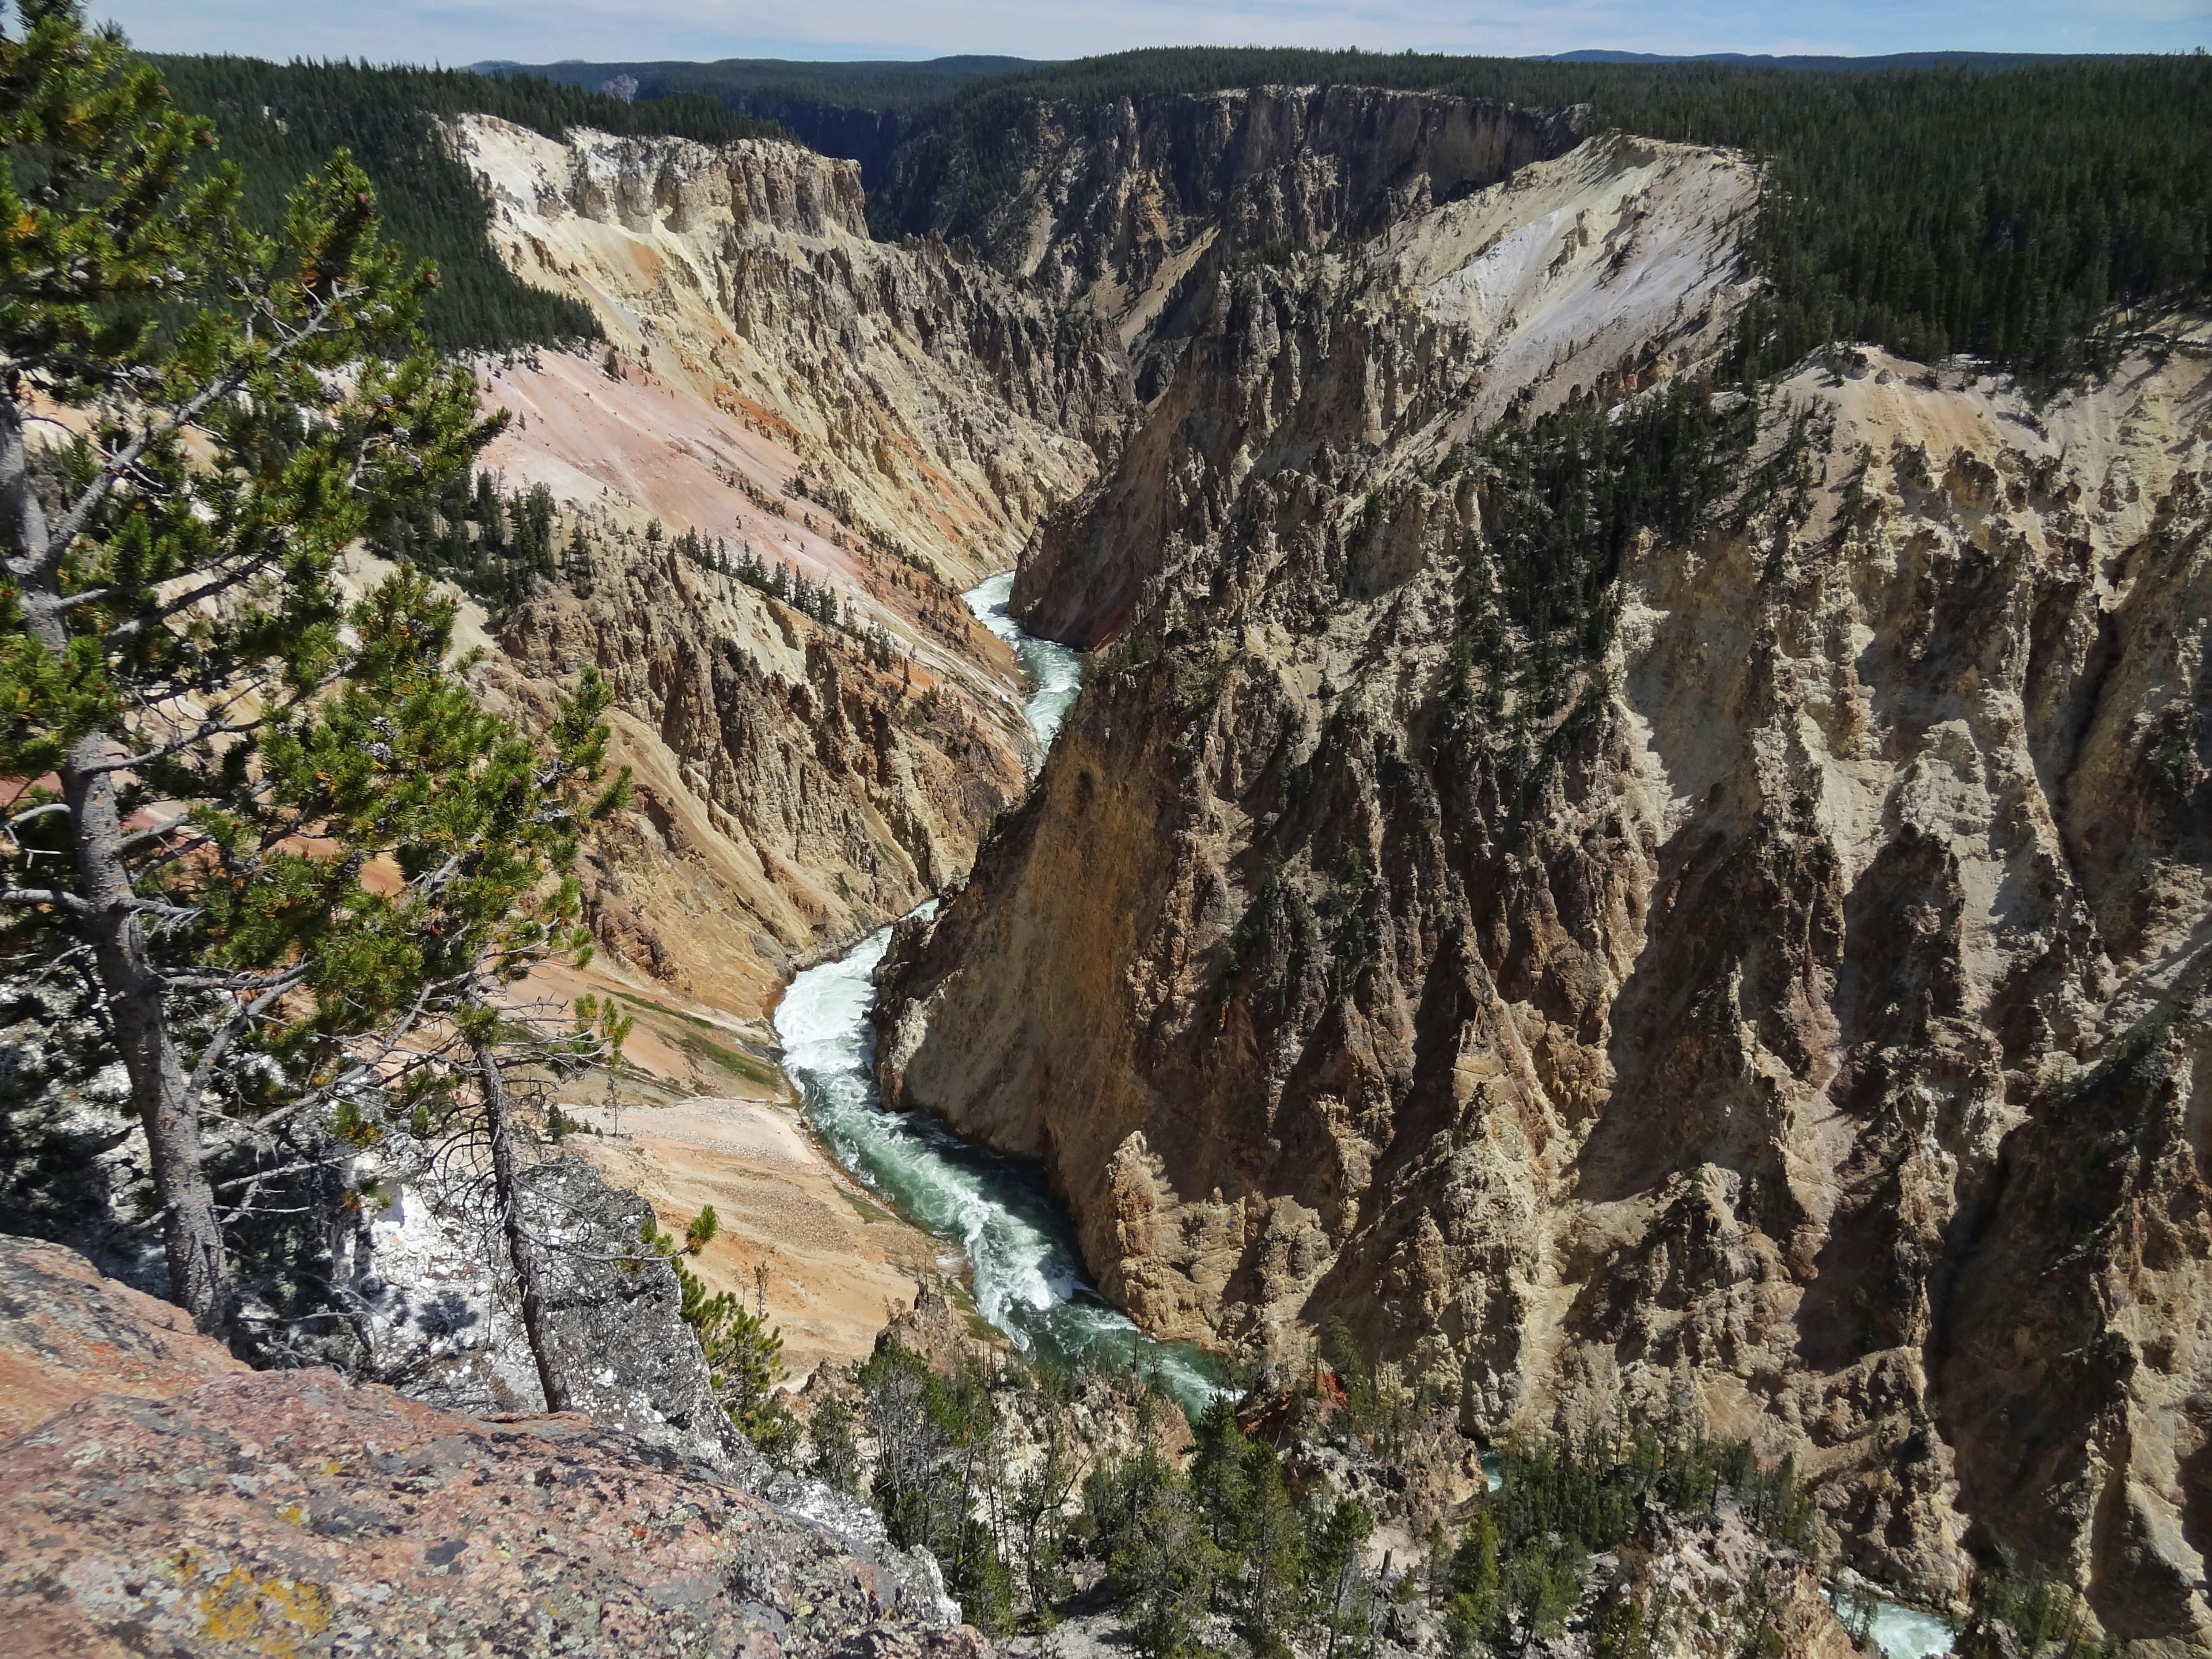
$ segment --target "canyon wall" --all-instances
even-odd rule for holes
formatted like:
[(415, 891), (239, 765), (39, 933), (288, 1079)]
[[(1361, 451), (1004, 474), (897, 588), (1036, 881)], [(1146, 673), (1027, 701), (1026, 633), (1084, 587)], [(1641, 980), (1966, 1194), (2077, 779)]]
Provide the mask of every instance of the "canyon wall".
[(994, 266), (1074, 310), (1111, 319), (1138, 368), (1139, 389), (1148, 400), (1165, 381), (1183, 343), (1206, 325), (1183, 314), (1182, 299), (1211, 285), (1192, 270), (1208, 260), (1368, 236), (1399, 219), (1504, 179), (1526, 163), (1565, 154), (1577, 141), (1577, 112), (1533, 111), (1436, 94), (1343, 86), (1240, 88), (1200, 94), (1152, 94), (1091, 103), (1021, 98), (987, 100), (951, 122), (919, 128), (882, 167), (886, 213), (911, 230), (959, 238), (977, 246)]
[(1117, 630), (1179, 550), (1222, 534), (1249, 480), (1364, 465), (1364, 452), (1411, 441), (1429, 449), (1463, 440), (1508, 410), (1529, 414), (1632, 388), (1709, 360), (1746, 291), (1738, 238), (1758, 190), (1754, 171), (1738, 157), (1611, 136), (1521, 169), (1506, 183), (1396, 223), (1358, 252), (1278, 254), (1267, 261), (1227, 259), (1193, 269), (1184, 301), (1194, 338), (1120, 463), (1078, 507), (1048, 520), (1018, 573), (1013, 604), (1032, 629), (1088, 647)]
[[(2203, 1027), (2212, 799), (2204, 481), (2212, 389), (2202, 356), (2130, 360), (2105, 382), (2036, 402), (1991, 380), (1843, 349), (1757, 403), (1674, 392), (1712, 362), (1747, 290), (1735, 238), (1757, 183), (1734, 156), (1603, 137), (1462, 200), (1399, 218), (1370, 243), (1224, 264), (1185, 296), (1206, 318), (1112, 471), (1033, 542), (1016, 590), (1032, 626), (1107, 650), (1037, 784), (933, 922), (904, 926), (884, 969), (879, 1066), (887, 1097), (1048, 1167), (1104, 1291), (1157, 1334), (1282, 1351), (1340, 1319), (1373, 1352), (1456, 1394), (1467, 1426), (1493, 1437), (1624, 1396), (1662, 1409), (1686, 1402), (1798, 1464), (1847, 1560), (1937, 1599), (1960, 1593), (1969, 1548), (2068, 1564), (2106, 1632), (2175, 1653), (2212, 1650), (2203, 1557), (2212, 1547), (2212, 1218)], [(1662, 499), (1579, 568), (1557, 568), (1629, 428), (1662, 459), (1637, 488)]]
[(448, 128), (450, 143), (491, 199), (493, 242), (519, 276), (592, 304), (617, 348), (638, 355), (672, 393), (697, 398), (787, 446), (820, 477), (818, 494), (860, 537), (923, 556), (960, 586), (1011, 564), (1036, 517), (1089, 479), (1116, 441), (1129, 402), (1120, 350), (1110, 331), (1043, 305), (978, 260), (931, 240), (890, 246), (868, 240), (858, 167), (777, 142), (744, 141), (715, 148), (682, 140), (620, 138), (580, 131), (565, 144), (491, 118), (469, 117)]
[[(566, 144), (489, 118), (464, 118), (447, 132), (492, 203), (494, 242), (520, 275), (591, 304), (611, 344), (584, 354), (529, 354), (483, 365), (486, 401), (517, 416), (485, 456), (513, 490), (542, 483), (597, 545), (589, 579), (553, 586), (499, 619), (483, 683), (493, 699), (538, 717), (578, 668), (597, 665), (614, 686), (615, 759), (637, 774), (637, 805), (592, 849), (586, 897), (612, 969), (743, 1018), (760, 1015), (793, 964), (908, 908), (969, 864), (983, 827), (1017, 795), (1036, 750), (1020, 715), (1018, 666), (958, 599), (958, 590), (1011, 563), (1041, 514), (1078, 494), (1120, 444), (1132, 401), (1124, 357), (1110, 330), (1046, 307), (978, 259), (931, 240), (890, 246), (869, 240), (857, 167), (786, 144), (752, 140), (720, 147), (576, 132)], [(837, 594), (834, 626), (677, 553), (674, 538), (690, 530)]]
[[(1135, 420), (1131, 351), (1166, 374), (1190, 341), (1212, 339), (1220, 273), (1266, 251), (1368, 234), (1571, 145), (1571, 119), (1428, 95), (1346, 88), (1257, 90), (1102, 106), (1024, 105), (1008, 142), (1020, 180), (937, 178), (927, 189), (928, 144), (909, 143), (890, 184), (895, 210), (927, 228), (897, 245), (870, 240), (858, 165), (763, 140), (719, 146), (576, 132), (564, 143), (489, 117), (462, 118), (446, 131), (491, 202), (493, 241), (517, 274), (592, 306), (614, 352), (526, 356), (485, 364), (486, 399), (519, 416), (486, 455), (513, 489), (542, 483), (605, 544), (589, 592), (558, 587), (501, 618), (484, 687), (509, 707), (542, 713), (562, 678), (592, 663), (616, 684), (617, 759), (640, 776), (639, 807), (594, 855), (588, 897), (611, 965), (744, 1017), (759, 1012), (793, 962), (905, 908), (969, 865), (983, 828), (1014, 799), (1034, 755), (1017, 714), (1012, 659), (959, 605), (955, 591), (1011, 562), (1047, 515), (1083, 493), (1119, 455)], [(690, 528), (835, 588), (860, 630), (881, 629), (898, 658), (887, 670), (853, 630), (827, 628), (638, 539), (656, 518), (670, 537)], [(1053, 559), (1139, 572), (1126, 550), (1180, 532), (1191, 514), (1156, 434), (1146, 459), (1115, 472), (1115, 548), (1066, 548)], [(994, 191), (976, 246), (941, 235), (988, 182)], [(1031, 561), (1024, 591), (1103, 591), (1102, 584), (1045, 582), (1052, 561)], [(1668, 170), (1606, 160), (1631, 191)], [(1528, 351), (1568, 343), (1522, 325), (1510, 330)]]

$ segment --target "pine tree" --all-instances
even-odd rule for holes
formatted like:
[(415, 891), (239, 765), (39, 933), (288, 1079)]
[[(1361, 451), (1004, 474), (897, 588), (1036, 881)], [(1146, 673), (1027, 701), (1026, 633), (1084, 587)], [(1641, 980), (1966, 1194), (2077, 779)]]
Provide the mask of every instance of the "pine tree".
[[(714, 1389), (733, 1425), (776, 1462), (782, 1463), (795, 1447), (799, 1427), (779, 1393), (785, 1374), (781, 1358), (783, 1335), (767, 1318), (765, 1308), (748, 1309), (735, 1293), (713, 1291), (682, 1261), (678, 1245), (648, 1216), (640, 1225), (640, 1237), (651, 1254), (669, 1261), (679, 1284), (681, 1316), (700, 1340)], [(696, 1219), (686, 1237), (711, 1238), (713, 1229), (702, 1235)]]
[(1264, 1442), (1249, 1442), (1243, 1453), (1244, 1501), (1234, 1521), (1233, 1535), (1244, 1565), (1244, 1581), (1238, 1601), (1239, 1628), (1253, 1654), (1261, 1659), (1289, 1659), (1294, 1651), (1291, 1638), (1301, 1622), (1308, 1568), (1304, 1530), (1285, 1481), (1278, 1454)]
[(1309, 1564), (1325, 1659), (1335, 1659), (1346, 1638), (1366, 1630), (1372, 1591), (1363, 1569), (1362, 1550), (1373, 1529), (1373, 1518), (1359, 1504), (1349, 1499), (1340, 1499), (1331, 1507), (1316, 1528), (1309, 1550)]
[(696, 1255), (718, 1235), (720, 1225), (719, 1218), (713, 1206), (709, 1204), (702, 1208), (686, 1229), (684, 1243), (688, 1254)]
[(1190, 1488), (1169, 1481), (1146, 1497), (1110, 1562), (1110, 1581), (1133, 1607), (1133, 1644), (1146, 1659), (1193, 1659), (1209, 1651), (1202, 1641), (1202, 1626), (1230, 1562), (1212, 1535), (1210, 1524)]
[(846, 1401), (832, 1395), (816, 1405), (808, 1425), (808, 1437), (813, 1449), (808, 1471), (834, 1489), (849, 1494), (857, 1494), (862, 1464), (856, 1431), (857, 1414)]
[(1455, 1653), (1473, 1653), (1495, 1630), (1500, 1615), (1500, 1533), (1496, 1521), (1486, 1508), (1471, 1516), (1450, 1559), (1447, 1579), (1447, 1632)]
[[(213, 131), (183, 114), (113, 30), (88, 31), (75, 0), (18, 0), (21, 28), (0, 40), (0, 586), (1, 773), (33, 780), (4, 812), (10, 932), (86, 963), (149, 1142), (173, 1292), (204, 1331), (231, 1328), (236, 1298), (209, 1150), (254, 1169), (301, 1116), (340, 1111), (364, 1135), (363, 1098), (434, 1116), (476, 1103), (509, 1024), (490, 994), (547, 955), (586, 949), (569, 863), (586, 822), (622, 799), (596, 787), (605, 690), (587, 679), (541, 744), (483, 713), (447, 666), (453, 613), (408, 571), (349, 608), (332, 576), (336, 558), (368, 525), (452, 483), (489, 435), (468, 371), (441, 363), (419, 330), (419, 303), (435, 277), (383, 245), (368, 182), (343, 151), (295, 191), (280, 233), (264, 235), (240, 222), (236, 173), (220, 165), (193, 182)], [(36, 397), (81, 411), (78, 434), (36, 449), (27, 441)], [(618, 1035), (595, 1007), (579, 1006), (585, 1027), (554, 1043), (577, 1055)]]
[(592, 592), (591, 550), (580, 518), (572, 523), (569, 541), (562, 561), (562, 575), (579, 598), (589, 598)]

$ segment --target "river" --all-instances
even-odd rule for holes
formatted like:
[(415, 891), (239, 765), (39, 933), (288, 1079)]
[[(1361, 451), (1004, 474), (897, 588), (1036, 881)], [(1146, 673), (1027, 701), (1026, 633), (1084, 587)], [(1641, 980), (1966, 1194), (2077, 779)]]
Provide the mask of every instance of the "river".
[(1080, 688), (1083, 677), (1083, 655), (1073, 648), (1027, 634), (1012, 618), (1007, 607), (1014, 575), (1012, 572), (990, 579), (963, 595), (971, 610), (990, 631), (1012, 645), (1034, 688), (1024, 705), (1025, 716), (1041, 746), (1048, 748)]
[[(787, 1072), (799, 1084), (809, 1121), (842, 1166), (933, 1236), (961, 1249), (969, 1267), (972, 1294), (981, 1314), (1025, 1352), (1042, 1353), (1062, 1364), (1144, 1364), (1190, 1409), (1202, 1406), (1216, 1388), (1202, 1353), (1188, 1345), (1155, 1343), (1101, 1297), (1085, 1277), (1066, 1217), (1034, 1169), (975, 1147), (927, 1115), (888, 1113), (881, 1105), (873, 1075), (872, 974), (889, 945), (890, 928), (870, 934), (842, 957), (798, 974), (775, 1014)], [(1081, 653), (1024, 633), (1007, 612), (1012, 573), (989, 580), (963, 596), (984, 625), (1014, 646), (1033, 685), (1024, 711), (1041, 747), (1048, 748), (1082, 684)], [(1886, 1659), (1930, 1659), (1950, 1651), (1954, 1632), (1936, 1616), (1884, 1600), (1879, 1606), (1870, 1634)], [(1486, 1454), (1483, 1467), (1493, 1490), (1498, 1480), (1495, 1454)]]
[[(1068, 1220), (1036, 1170), (969, 1144), (926, 1114), (889, 1113), (881, 1106), (873, 1076), (872, 974), (889, 944), (887, 927), (860, 941), (844, 955), (797, 975), (775, 1012), (775, 1024), (811, 1125), (838, 1164), (927, 1231), (963, 1252), (978, 1311), (1023, 1350), (1067, 1364), (1141, 1365), (1156, 1373), (1188, 1408), (1200, 1406), (1214, 1390), (1204, 1355), (1188, 1345), (1155, 1343), (1100, 1296), (1086, 1278)], [(1048, 748), (1082, 683), (1081, 653), (1025, 634), (1006, 611), (1012, 579), (1010, 574), (987, 581), (963, 596), (981, 621), (1014, 646), (1032, 684), (1024, 712), (1041, 746)]]
[(1956, 1635), (1952, 1626), (1939, 1616), (1883, 1599), (1878, 1605), (1869, 1630), (1873, 1640), (1886, 1659), (1931, 1659), (1951, 1651)]

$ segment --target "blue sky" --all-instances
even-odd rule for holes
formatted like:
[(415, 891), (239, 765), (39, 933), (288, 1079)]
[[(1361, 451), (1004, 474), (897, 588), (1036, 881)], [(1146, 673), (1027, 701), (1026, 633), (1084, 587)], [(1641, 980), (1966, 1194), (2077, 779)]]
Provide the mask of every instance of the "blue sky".
[(1638, 3), (1636, 0), (1501, 0), (1483, 6), (1434, 0), (818, 0), (811, 6), (737, 0), (88, 0), (90, 13), (118, 21), (146, 49), (459, 63), (486, 59), (926, 57), (975, 51), (1055, 58), (1146, 45), (1254, 43), (1528, 54), (1593, 46), (1664, 52), (1723, 51), (1868, 54), (1929, 49), (2103, 52), (2173, 51), (2212, 45), (2212, 0), (1704, 0), (1703, 3)]

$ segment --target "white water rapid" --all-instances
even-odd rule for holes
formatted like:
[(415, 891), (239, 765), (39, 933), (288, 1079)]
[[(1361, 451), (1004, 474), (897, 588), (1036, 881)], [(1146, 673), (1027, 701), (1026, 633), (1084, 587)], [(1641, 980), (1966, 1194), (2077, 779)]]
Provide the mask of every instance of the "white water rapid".
[(1041, 746), (1048, 749), (1082, 684), (1083, 655), (1073, 648), (1027, 634), (1012, 617), (1008, 607), (1014, 573), (1010, 572), (990, 579), (963, 595), (973, 613), (994, 633), (1013, 646), (1034, 687), (1025, 703), (1024, 714)]
[(1951, 1652), (1956, 1635), (1951, 1625), (1936, 1615), (1885, 1600), (1879, 1603), (1871, 1625), (1870, 1636), (1886, 1659), (1931, 1659)]
[[(1066, 1218), (1035, 1171), (969, 1144), (927, 1115), (888, 1113), (879, 1101), (873, 1077), (872, 975), (890, 941), (888, 927), (869, 936), (843, 956), (797, 975), (775, 1014), (787, 1073), (799, 1085), (809, 1121), (840, 1164), (927, 1231), (965, 1252), (977, 1310), (1023, 1349), (1066, 1364), (1143, 1364), (1190, 1407), (1202, 1404), (1213, 1390), (1201, 1355), (1187, 1346), (1152, 1342), (1088, 1285)], [(1024, 633), (1006, 612), (1012, 574), (988, 580), (964, 597), (991, 631), (1013, 644), (1033, 684), (1024, 714), (1041, 745), (1048, 747), (1082, 683), (1081, 653)]]
[[(1867, 1636), (1873, 1650), (1887, 1659), (1938, 1659), (1952, 1651), (1958, 1632), (1943, 1617), (1876, 1595)], [(1836, 1591), (1824, 1585), (1821, 1594), (1833, 1603), (1838, 1598)]]

